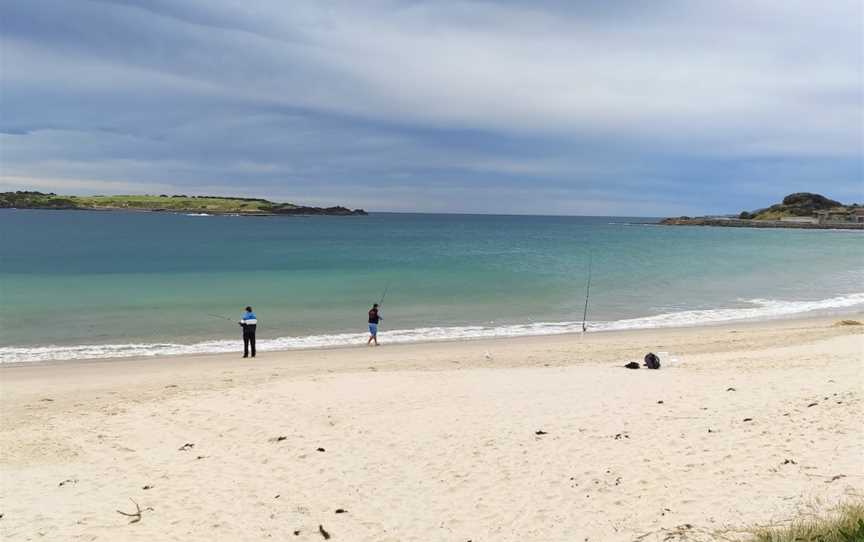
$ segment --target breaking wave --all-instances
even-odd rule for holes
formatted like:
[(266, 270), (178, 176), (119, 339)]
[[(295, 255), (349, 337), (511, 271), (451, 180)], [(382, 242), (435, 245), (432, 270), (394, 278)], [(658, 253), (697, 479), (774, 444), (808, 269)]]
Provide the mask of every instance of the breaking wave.
[[(864, 304), (864, 292), (814, 301), (787, 301), (767, 299), (741, 300), (744, 307), (682, 311), (629, 319), (590, 322), (589, 329), (594, 332), (620, 330), (699, 326), (746, 320), (779, 318), (817, 311), (838, 311)], [(12, 363), (86, 359), (96, 359), (232, 352), (237, 351), (238, 340), (218, 340), (189, 344), (159, 343), (81, 345), (75, 346), (0, 347), (0, 363)], [(552, 335), (581, 332), (581, 321), (566, 321), (494, 326), (430, 327), (388, 331), (384, 330), (379, 335), (388, 343), (398, 343), (542, 335)], [(289, 336), (258, 341), (258, 351), (272, 351), (356, 345), (364, 343), (367, 337), (366, 333), (342, 333), (293, 337)]]

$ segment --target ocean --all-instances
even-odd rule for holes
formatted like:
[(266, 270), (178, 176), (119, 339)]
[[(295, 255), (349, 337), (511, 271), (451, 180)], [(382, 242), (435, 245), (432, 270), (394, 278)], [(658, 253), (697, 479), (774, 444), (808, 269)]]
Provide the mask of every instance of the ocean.
[(707, 324), (813, 313), (842, 313), (864, 308), (864, 236), (862, 232), (658, 226), (655, 220), (635, 218), (404, 214), (376, 213), (366, 217), (259, 217), (72, 211), (0, 210), (0, 304), (0, 359), (3, 363), (231, 351), (241, 347), (238, 320), (244, 306), (252, 304), (259, 318), (259, 351), (364, 343), (367, 309), (385, 293), (381, 343), (580, 332), (590, 266), (589, 331)]

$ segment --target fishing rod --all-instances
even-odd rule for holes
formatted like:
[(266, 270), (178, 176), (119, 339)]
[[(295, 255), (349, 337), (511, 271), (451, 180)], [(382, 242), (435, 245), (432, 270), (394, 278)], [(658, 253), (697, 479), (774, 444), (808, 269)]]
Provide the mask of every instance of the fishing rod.
[(383, 303), (390, 286), (392, 280), (388, 280), (383, 291), (379, 301), (378, 303), (379, 307), (383, 307)]
[(589, 303), (590, 294), (590, 290), (592, 271), (592, 263), (593, 257), (592, 252), (589, 251), (588, 272), (587, 271), (586, 291), (584, 309), (583, 314), (582, 329), (583, 335), (587, 330), (587, 315)]
[(231, 321), (233, 322), (234, 320), (230, 318), (220, 315), (213, 314), (207, 313), (207, 317), (208, 316), (215, 318)]

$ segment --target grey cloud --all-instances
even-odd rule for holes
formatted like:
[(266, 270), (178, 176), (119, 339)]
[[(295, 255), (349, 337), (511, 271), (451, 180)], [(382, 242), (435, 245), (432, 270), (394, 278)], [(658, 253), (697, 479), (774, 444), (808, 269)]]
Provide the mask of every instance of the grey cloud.
[[(339, 203), (371, 184), (391, 191), (380, 208), (411, 208), (411, 196), (426, 193), (446, 209), (468, 197), (470, 209), (500, 210), (504, 198), (489, 198), (486, 187), (497, 183), (512, 190), (521, 183), (539, 202), (564, 201), (580, 213), (584, 205), (555, 193), (562, 189), (595, 196), (596, 209), (613, 213), (614, 190), (638, 192), (676, 209), (700, 205), (698, 189), (710, 195), (727, 186), (732, 172), (737, 183), (763, 182), (782, 195), (785, 186), (822, 184), (837, 197), (854, 196), (860, 177), (862, 99), (861, 4), (843, 0), (819, 7), (803, 1), (525, 3), (521, 2), (259, 2), (253, 8), (226, 0), (114, 0), (86, 1), (34, 0), (8, 3), (3, 9), (3, 114), (0, 121), (3, 167), (20, 178), (35, 176), (172, 184), (180, 189), (220, 186)], [(786, 160), (782, 178), (766, 178), (763, 164)], [(737, 209), (743, 190), (711, 201)], [(591, 192), (601, 182), (607, 192)]]

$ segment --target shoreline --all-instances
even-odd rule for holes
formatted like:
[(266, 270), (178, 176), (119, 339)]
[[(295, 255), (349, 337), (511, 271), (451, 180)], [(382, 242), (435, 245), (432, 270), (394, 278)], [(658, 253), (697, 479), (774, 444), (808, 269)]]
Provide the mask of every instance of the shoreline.
[[(262, 539), (320, 540), (319, 524), (339, 540), (373, 541), (532, 540), (664, 540), (684, 529), (688, 541), (743, 540), (744, 528), (792, 520), (814, 503), (826, 508), (844, 500), (861, 498), (864, 481), (861, 432), (864, 326), (836, 326), (838, 318), (821, 317), (715, 326), (618, 331), (586, 336), (564, 335), (266, 353), (251, 361), (227, 354), (29, 364), (0, 370), (0, 513), (0, 537), (10, 540)], [(640, 360), (647, 351), (669, 352), (660, 371), (623, 369), (624, 362)], [(141, 523), (131, 524), (115, 510), (130, 510), (130, 497), (144, 510)]]
[(722, 219), (710, 218), (664, 218), (656, 224), (663, 226), (694, 226), (769, 229), (801, 229), (824, 230), (864, 230), (864, 223), (815, 223), (785, 222), (777, 220), (765, 220), (726, 218)]
[[(362, 343), (303, 347), (275, 350), (258, 350), (256, 361), (269, 358), (288, 356), (300, 356), (306, 353), (319, 353), (355, 351), (376, 351), (398, 349), (407, 351), (439, 346), (453, 348), (463, 345), (478, 348), (502, 348), (524, 342), (539, 343), (543, 342), (568, 344), (575, 343), (612, 343), (625, 340), (637, 339), (641, 341), (656, 336), (660, 339), (671, 336), (682, 337), (698, 335), (702, 332), (730, 332), (825, 328), (844, 320), (860, 321), (862, 325), (848, 327), (859, 328), (864, 334), (864, 309), (857, 308), (846, 312), (839, 312), (834, 314), (800, 315), (761, 319), (752, 319), (685, 326), (604, 330), (587, 333), (573, 332), (497, 337), (471, 337), (423, 340), (407, 342), (387, 343), (384, 337), (380, 347), (370, 347)], [(238, 339), (236, 352), (213, 352), (65, 359), (0, 363), (0, 372), (30, 367), (70, 367), (75, 365), (139, 363), (179, 362), (185, 360), (234, 360), (242, 351), (242, 340)]]
[[(775, 323), (788, 322), (817, 322), (850, 318), (864, 321), (864, 308), (854, 307), (811, 311), (811, 313), (799, 313), (759, 318), (746, 318), (713, 322), (705, 322), (689, 325), (661, 325), (653, 327), (618, 329), (600, 329), (584, 334), (580, 331), (572, 331), (488, 337), (480, 336), (471, 336), (439, 338), (428, 338), (387, 343), (387, 333), (394, 333), (407, 330), (394, 330), (380, 333), (382, 345), (386, 347), (492, 341), (517, 341), (529, 339), (567, 337), (572, 339), (600, 335), (615, 335), (641, 332), (654, 333), (665, 331), (679, 331), (695, 329), (752, 326), (764, 325), (771, 326)], [(234, 356), (233, 351), (173, 353), (123, 356), (92, 357), (23, 361), (0, 362), (0, 370), (33, 365), (63, 365), (81, 362), (116, 362), (125, 360), (136, 361), (169, 359), (206, 356)], [(365, 347), (359, 339), (357, 343), (315, 345), (281, 348), (270, 350), (258, 348), (258, 353), (273, 354), (326, 350), (341, 350)], [(103, 345), (77, 345), (63, 346), (70, 348), (91, 346), (96, 347), (112, 345), (117, 343), (107, 343)], [(50, 348), (58, 345), (21, 347), (11, 346), (5, 348)], [(211, 339), (204, 342), (228, 341), (225, 339)], [(193, 346), (202, 342), (177, 346), (184, 347)], [(274, 339), (259, 339), (259, 343)], [(242, 350), (242, 340), (237, 342)], [(343, 334), (332, 334), (338, 336)]]
[(143, 213), (166, 214), (185, 216), (193, 216), (262, 217), (319, 217), (324, 216), (337, 217), (370, 216), (369, 212), (360, 210), (364, 212), (336, 213), (320, 212), (298, 213), (285, 212), (279, 213), (267, 212), (230, 211), (208, 210), (186, 210), (130, 208), (93, 208), (71, 207), (67, 208), (47, 207), (32, 207), (24, 208), (10, 207), (8, 208), (0, 208), (0, 211), (6, 210), (13, 211), (68, 211), (110, 213)]

